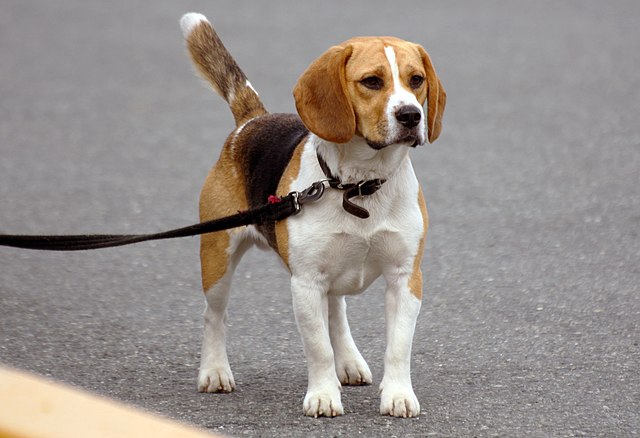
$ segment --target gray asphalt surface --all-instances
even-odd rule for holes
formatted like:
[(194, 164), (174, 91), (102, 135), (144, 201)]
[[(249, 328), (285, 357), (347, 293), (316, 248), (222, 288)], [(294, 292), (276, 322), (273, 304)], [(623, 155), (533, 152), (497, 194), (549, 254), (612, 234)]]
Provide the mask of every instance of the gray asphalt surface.
[(640, 432), (640, 83), (640, 3), (635, 1), (437, 2), (330, 1), (326, 2), (80, 1), (31, 2), (4, 0), (0, 6), (0, 233), (153, 232), (195, 222), (199, 188), (233, 122), (225, 103), (196, 80), (177, 23), (182, 13), (194, 10), (208, 15), (271, 111), (293, 112), (292, 86), (303, 69), (329, 46), (356, 35), (391, 34), (421, 43), (429, 50), (449, 97), (441, 137), (435, 144), (413, 151), (413, 162), (425, 190), (431, 222), (425, 261), (425, 299), (414, 342), (413, 380), (423, 411), (418, 419), (400, 420), (378, 416), (377, 385), (381, 380), (384, 345), (382, 284), (349, 301), (354, 338), (374, 373), (374, 386), (343, 389), (344, 417), (312, 420), (301, 415), (306, 382), (304, 359), (291, 308), (288, 278), (273, 254), (252, 251), (239, 268), (230, 313), (230, 359), (239, 389), (231, 395), (198, 394), (196, 388), (203, 309), (196, 238), (93, 252), (62, 254), (0, 249), (0, 363), (27, 370), (230, 436), (528, 436), (637, 436)]

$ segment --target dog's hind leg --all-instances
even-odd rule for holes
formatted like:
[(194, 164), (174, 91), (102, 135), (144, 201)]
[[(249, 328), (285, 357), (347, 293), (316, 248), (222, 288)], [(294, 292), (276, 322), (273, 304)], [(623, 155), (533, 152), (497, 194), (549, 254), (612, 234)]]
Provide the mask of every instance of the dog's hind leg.
[[(198, 389), (202, 392), (231, 392), (235, 386), (226, 351), (226, 329), (227, 309), (233, 273), (243, 254), (252, 243), (252, 227), (244, 227), (231, 230), (212, 233), (202, 235), (200, 251), (203, 289), (206, 297), (206, 307), (204, 319), (204, 329), (200, 370), (198, 380)], [(241, 187), (239, 174), (231, 157), (229, 144), (226, 144), (219, 161), (207, 177), (201, 194), (200, 207), (200, 219), (203, 221), (226, 216), (247, 208), (246, 198)]]
[(213, 234), (223, 234), (227, 237), (222, 236), (204, 235), (202, 239), (202, 259), (203, 285), (205, 289), (206, 307), (204, 318), (204, 328), (200, 368), (198, 380), (198, 388), (200, 392), (232, 392), (236, 385), (230, 367), (226, 351), (226, 330), (227, 310), (233, 274), (242, 255), (250, 245), (247, 238), (242, 236), (246, 231), (229, 233), (225, 232)]
[(351, 335), (346, 312), (346, 302), (344, 296), (329, 296), (329, 328), (331, 343), (334, 353), (336, 372), (341, 383), (345, 385), (366, 385), (372, 383), (372, 374), (366, 362), (358, 350)]

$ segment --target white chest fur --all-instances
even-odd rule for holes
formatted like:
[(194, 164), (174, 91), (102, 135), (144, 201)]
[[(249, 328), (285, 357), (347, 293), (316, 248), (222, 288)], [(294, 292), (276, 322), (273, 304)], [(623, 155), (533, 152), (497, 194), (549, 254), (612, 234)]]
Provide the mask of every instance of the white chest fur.
[[(323, 197), (316, 204), (306, 204), (301, 215), (288, 219), (289, 243), (289, 258), (292, 274), (308, 278), (330, 294), (343, 295), (361, 292), (380, 276), (409, 274), (423, 233), (423, 221), (418, 203), (419, 186), (405, 147), (400, 145), (396, 150), (377, 151), (378, 155), (386, 152), (389, 156), (378, 160), (378, 173), (388, 180), (380, 190), (370, 196), (352, 199), (371, 213), (369, 218), (361, 219), (346, 212), (342, 207), (342, 192), (328, 187)], [(301, 189), (324, 177), (317, 163), (316, 146), (312, 140), (306, 144), (301, 159), (300, 172), (297, 179), (291, 184), (291, 190)], [(343, 168), (347, 169), (350, 163), (344, 163)], [(357, 162), (350, 167), (357, 170)]]

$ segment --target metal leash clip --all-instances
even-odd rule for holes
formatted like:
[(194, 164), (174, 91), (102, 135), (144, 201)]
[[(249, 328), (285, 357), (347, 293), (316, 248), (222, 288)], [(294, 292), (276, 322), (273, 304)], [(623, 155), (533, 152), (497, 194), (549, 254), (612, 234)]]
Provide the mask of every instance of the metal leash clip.
[(325, 188), (324, 184), (325, 180), (315, 182), (309, 187), (301, 192), (294, 191), (288, 194), (292, 197), (295, 210), (294, 214), (299, 213), (303, 204), (310, 202), (314, 202), (321, 198), (324, 193)]

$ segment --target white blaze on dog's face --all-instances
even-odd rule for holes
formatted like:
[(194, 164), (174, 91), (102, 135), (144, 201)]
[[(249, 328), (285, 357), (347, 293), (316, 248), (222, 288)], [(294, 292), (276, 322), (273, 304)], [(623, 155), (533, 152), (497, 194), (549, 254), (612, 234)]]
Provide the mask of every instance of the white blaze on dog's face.
[(353, 52), (346, 65), (345, 73), (349, 97), (352, 103), (356, 117), (356, 133), (365, 138), (371, 147), (378, 149), (391, 144), (402, 143), (409, 145), (425, 144), (426, 138), (426, 126), (423, 108), (427, 95), (427, 83), (424, 65), (416, 45), (399, 40), (385, 38), (374, 45), (358, 40), (352, 40)]

